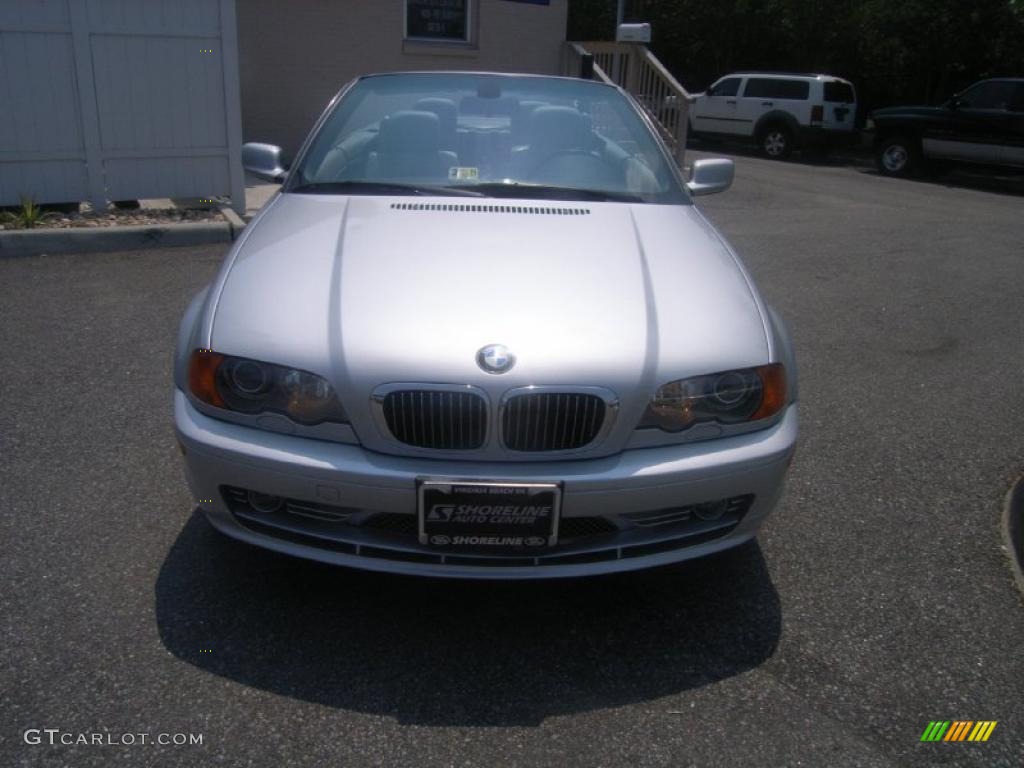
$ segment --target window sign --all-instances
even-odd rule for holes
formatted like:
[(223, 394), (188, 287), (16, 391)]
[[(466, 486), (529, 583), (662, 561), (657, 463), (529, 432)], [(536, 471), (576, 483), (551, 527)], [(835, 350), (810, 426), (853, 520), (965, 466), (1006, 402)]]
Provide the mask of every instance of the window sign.
[(406, 0), (406, 38), (417, 39), (463, 42), (469, 42), (469, 0)]

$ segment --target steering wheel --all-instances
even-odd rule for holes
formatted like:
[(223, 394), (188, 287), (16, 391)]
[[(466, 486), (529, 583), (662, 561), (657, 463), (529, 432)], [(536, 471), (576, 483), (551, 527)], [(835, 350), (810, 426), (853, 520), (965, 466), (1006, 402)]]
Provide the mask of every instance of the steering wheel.
[[(588, 185), (593, 184), (600, 186), (612, 178), (614, 173), (605, 160), (591, 150), (581, 149), (564, 149), (546, 155), (543, 159), (534, 164), (531, 176), (532, 180), (542, 180), (556, 184), (571, 179), (576, 187), (581, 180)], [(593, 182), (586, 182), (589, 177)]]

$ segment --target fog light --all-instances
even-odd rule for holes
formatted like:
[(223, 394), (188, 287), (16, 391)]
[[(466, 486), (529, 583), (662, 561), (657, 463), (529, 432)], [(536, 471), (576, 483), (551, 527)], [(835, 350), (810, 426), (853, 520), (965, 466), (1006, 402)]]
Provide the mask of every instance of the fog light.
[(248, 502), (251, 507), (257, 511), (263, 513), (271, 513), (277, 510), (281, 505), (282, 501), (281, 497), (257, 492), (249, 490), (248, 495)]
[(708, 521), (716, 520), (724, 514), (728, 505), (728, 500), (719, 500), (721, 501), (708, 502), (695, 505), (694, 508), (695, 513), (700, 519)]

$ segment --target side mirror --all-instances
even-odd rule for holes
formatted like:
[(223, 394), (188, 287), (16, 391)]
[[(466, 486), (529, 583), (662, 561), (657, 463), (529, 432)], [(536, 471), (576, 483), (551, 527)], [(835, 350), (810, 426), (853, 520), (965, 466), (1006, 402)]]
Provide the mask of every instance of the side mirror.
[(259, 143), (245, 143), (242, 147), (242, 163), (245, 170), (262, 179), (273, 182), (282, 182), (287, 174), (287, 168), (282, 158), (283, 150), (275, 145)]
[(686, 186), (692, 196), (701, 196), (723, 192), (731, 186), (735, 175), (735, 167), (732, 160), (721, 158), (703, 159), (695, 161), (692, 168), (691, 179)]

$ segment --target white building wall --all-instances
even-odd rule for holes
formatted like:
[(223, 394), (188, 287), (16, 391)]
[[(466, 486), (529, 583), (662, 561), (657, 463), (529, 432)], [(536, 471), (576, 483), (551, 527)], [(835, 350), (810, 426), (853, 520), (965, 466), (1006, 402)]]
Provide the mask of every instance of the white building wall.
[(471, 0), (470, 40), (463, 44), (405, 40), (405, 1), (397, 0), (238, 0), (238, 12), (244, 140), (270, 142), (294, 152), (328, 102), (345, 83), (361, 74), (392, 71), (429, 70), (475, 70), (561, 75), (569, 0), (551, 0), (546, 4), (500, 0)]

